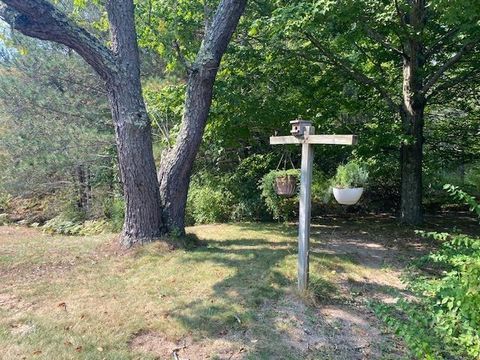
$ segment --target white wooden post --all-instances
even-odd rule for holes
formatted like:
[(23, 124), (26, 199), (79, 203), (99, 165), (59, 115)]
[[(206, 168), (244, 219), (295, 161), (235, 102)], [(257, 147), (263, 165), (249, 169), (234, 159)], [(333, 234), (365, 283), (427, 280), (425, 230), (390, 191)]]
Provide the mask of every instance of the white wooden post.
[[(298, 256), (298, 288), (301, 292), (307, 289), (309, 278), (309, 248), (310, 230), (311, 208), (311, 188), (312, 180), (313, 158), (313, 145), (305, 141), (302, 145), (301, 172), (301, 182), (299, 208)], [(305, 126), (304, 139), (308, 141), (308, 136), (314, 134), (315, 130), (313, 126)]]
[(299, 291), (304, 291), (308, 288), (309, 272), (309, 248), (310, 230), (311, 208), (311, 192), (313, 161), (313, 144), (319, 144), (342, 145), (353, 145), (357, 143), (357, 139), (355, 135), (315, 135), (315, 130), (310, 122), (302, 120), (291, 121), (292, 127), (291, 133), (295, 136), (278, 136), (270, 137), (270, 145), (289, 144), (302, 144), (301, 181), (299, 210), (298, 257), (298, 287)]

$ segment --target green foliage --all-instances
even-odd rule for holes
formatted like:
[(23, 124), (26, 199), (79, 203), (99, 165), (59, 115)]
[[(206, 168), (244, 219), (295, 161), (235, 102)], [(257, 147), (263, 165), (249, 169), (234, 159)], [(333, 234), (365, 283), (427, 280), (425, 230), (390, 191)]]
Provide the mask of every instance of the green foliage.
[(109, 197), (103, 201), (103, 214), (106, 220), (109, 224), (113, 232), (120, 232), (123, 226), (125, 213), (125, 205), (124, 201), (122, 197)]
[(298, 196), (290, 197), (283, 197), (277, 194), (275, 188), (275, 178), (290, 175), (296, 177), (299, 181), (300, 175), (300, 171), (297, 169), (291, 169), (287, 170), (273, 170), (268, 173), (262, 178), (260, 186), (262, 196), (268, 209), (276, 220), (288, 221), (294, 218), (298, 203)]
[(243, 159), (233, 173), (228, 178), (226, 182), (226, 188), (228, 188), (232, 195), (233, 211), (231, 216), (234, 221), (257, 220), (264, 220), (268, 219), (267, 211), (259, 188), (259, 184), (262, 178), (279, 160), (271, 153), (269, 154), (255, 154)]
[(67, 219), (64, 215), (60, 215), (46, 222), (42, 227), (45, 232), (51, 234), (78, 235), (86, 236), (93, 235), (101, 234), (109, 229), (109, 224), (104, 220), (91, 220), (83, 222), (77, 222)]
[(3, 191), (0, 191), (0, 213), (3, 212), (7, 211), (9, 209), (11, 200), (12, 200), (12, 196), (8, 193)]
[(444, 190), (445, 190), (456, 200), (464, 204), (469, 206), (471, 212), (472, 212), (477, 215), (477, 216), (480, 220), (480, 205), (479, 205), (474, 197), (461, 190), (458, 187), (448, 184), (444, 186)]
[(232, 210), (231, 203), (231, 193), (220, 185), (220, 181), (207, 175), (200, 175), (195, 178), (191, 182), (187, 200), (186, 221), (190, 224), (199, 224), (225, 222), (230, 219)]
[[(440, 248), (422, 259), (416, 263), (412, 273), (407, 279), (410, 288), (416, 296), (416, 301), (401, 300), (393, 307), (385, 305), (376, 305), (375, 309), (380, 314), (387, 324), (403, 337), (414, 354), (419, 358), (432, 359), (448, 359), (453, 358), (476, 359), (480, 357), (480, 292), (480, 238), (455, 233), (419, 232), (422, 236), (431, 238), (440, 243)], [(477, 215), (480, 221), (480, 206), (472, 196), (452, 185), (445, 185), (445, 190), (457, 200), (469, 206), (471, 211)], [(429, 268), (434, 270), (436, 276), (426, 275), (422, 272), (422, 268)]]
[(469, 185), (473, 186), (476, 190), (476, 191), (480, 192), (480, 164), (476, 164), (476, 166), (471, 167), (468, 171), (466, 175), (466, 181)]
[(336, 173), (332, 181), (332, 186), (339, 188), (346, 188), (365, 187), (368, 181), (369, 174), (367, 169), (362, 164), (357, 161), (351, 161), (346, 164), (338, 166)]

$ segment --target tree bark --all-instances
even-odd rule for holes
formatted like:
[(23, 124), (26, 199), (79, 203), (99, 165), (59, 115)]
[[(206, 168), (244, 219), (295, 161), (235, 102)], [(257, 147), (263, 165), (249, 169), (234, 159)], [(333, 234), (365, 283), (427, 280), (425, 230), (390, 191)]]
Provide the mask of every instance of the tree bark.
[(185, 233), (185, 208), (192, 169), (196, 155), (200, 146), (212, 100), (214, 82), (216, 77), (221, 60), (246, 5), (246, 0), (222, 0), (217, 9), (212, 22), (209, 26), (194, 64), (188, 70), (188, 79), (184, 112), (181, 129), (173, 148), (163, 156), (158, 174), (163, 211), (163, 218), (169, 232)]
[(422, 171), (423, 155), (423, 143), (424, 113), (426, 102), (423, 92), (423, 68), (425, 63), (424, 48), (421, 38), (418, 34), (422, 34), (426, 19), (425, 0), (413, 0), (408, 18), (408, 23), (414, 31), (414, 35), (409, 37), (404, 46), (407, 55), (403, 61), (403, 102), (400, 108), (400, 113), (405, 139), (401, 146), (400, 162), (401, 176), (401, 222), (410, 225), (420, 225), (423, 221), (423, 209), (422, 205), (423, 191)]
[(112, 50), (117, 56), (120, 71), (107, 84), (108, 96), (115, 126), (115, 130), (121, 179), (124, 189), (124, 196), (126, 208), (122, 240), (123, 247), (129, 247), (136, 244), (150, 241), (161, 236), (164, 231), (158, 185), (152, 147), (151, 130), (151, 123), (146, 111), (141, 88), (139, 58), (134, 19), (134, 6), (132, 1), (120, 1), (110, 0), (107, 4), (107, 11), (109, 19), (112, 42)]
[(132, 0), (109, 0), (106, 5), (111, 31), (112, 49), (105, 48), (101, 42), (85, 30), (74, 23), (64, 14), (46, 0), (1, 0), (6, 5), (0, 6), (0, 16), (18, 30), (28, 36), (60, 43), (74, 50), (90, 64), (105, 82), (115, 128), (119, 164), (126, 206), (124, 228), (120, 243), (125, 247), (154, 240), (162, 235), (165, 230), (163, 224), (160, 197), (152, 148), (151, 127), (143, 99), (140, 78), (139, 59), (134, 18), (134, 6)]

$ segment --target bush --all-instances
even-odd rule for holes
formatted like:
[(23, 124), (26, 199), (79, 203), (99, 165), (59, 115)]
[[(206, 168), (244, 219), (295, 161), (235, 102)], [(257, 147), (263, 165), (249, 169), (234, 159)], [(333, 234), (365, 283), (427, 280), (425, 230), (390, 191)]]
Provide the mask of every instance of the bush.
[(369, 174), (365, 167), (360, 163), (356, 161), (351, 161), (346, 164), (338, 166), (336, 174), (332, 180), (332, 186), (339, 188), (347, 188), (364, 187), (367, 183)]
[(11, 201), (12, 200), (12, 196), (9, 194), (0, 190), (0, 213), (5, 212), (6, 212), (9, 210)]
[(466, 183), (474, 187), (477, 192), (480, 192), (480, 164), (477, 164), (477, 165), (470, 168), (467, 172), (466, 177)]
[(193, 179), (188, 194), (186, 214), (186, 222), (190, 225), (195, 224), (216, 223), (230, 221), (232, 209), (231, 195), (228, 191), (224, 189), (215, 181), (204, 174), (203, 175), (203, 180), (201, 175)]
[(104, 220), (93, 220), (82, 222), (75, 222), (71, 220), (66, 219), (63, 215), (60, 215), (46, 222), (42, 227), (44, 232), (51, 234), (76, 235), (86, 236), (89, 235), (96, 235), (104, 232), (110, 230), (110, 225)]
[(264, 175), (269, 172), (272, 167), (278, 162), (274, 154), (256, 154), (242, 160), (234, 173), (227, 177), (225, 187), (232, 193), (232, 201), (233, 205), (231, 217), (234, 221), (257, 220), (265, 220), (270, 219), (268, 212), (261, 195), (261, 189), (259, 189), (259, 184)]
[(125, 213), (125, 205), (124, 201), (122, 197), (109, 197), (103, 201), (103, 215), (110, 225), (112, 232), (120, 232), (123, 226)]
[[(440, 249), (423, 258), (416, 264), (411, 275), (408, 279), (409, 288), (413, 291), (417, 299), (415, 302), (403, 300), (398, 303), (394, 309), (385, 305), (377, 306), (377, 310), (391, 327), (404, 338), (417, 357), (429, 359), (448, 359), (452, 358), (473, 359), (480, 359), (480, 238), (459, 234), (428, 232), (419, 232), (422, 236), (431, 238), (442, 243)], [(457, 200), (469, 206), (471, 211), (480, 219), (480, 206), (473, 197), (462, 191), (457, 186), (447, 185), (443, 188)], [(437, 276), (425, 275), (420, 271), (426, 267), (432, 269)]]

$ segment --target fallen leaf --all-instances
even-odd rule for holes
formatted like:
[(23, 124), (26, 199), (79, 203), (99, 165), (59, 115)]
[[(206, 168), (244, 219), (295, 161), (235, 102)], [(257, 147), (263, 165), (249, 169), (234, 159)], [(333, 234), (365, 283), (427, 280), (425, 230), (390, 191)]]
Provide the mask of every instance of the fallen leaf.
[(38, 355), (42, 354), (42, 351), (41, 350), (37, 350), (33, 352), (33, 355)]
[(78, 346), (74, 349), (78, 352), (81, 352), (82, 350), (82, 346)]

